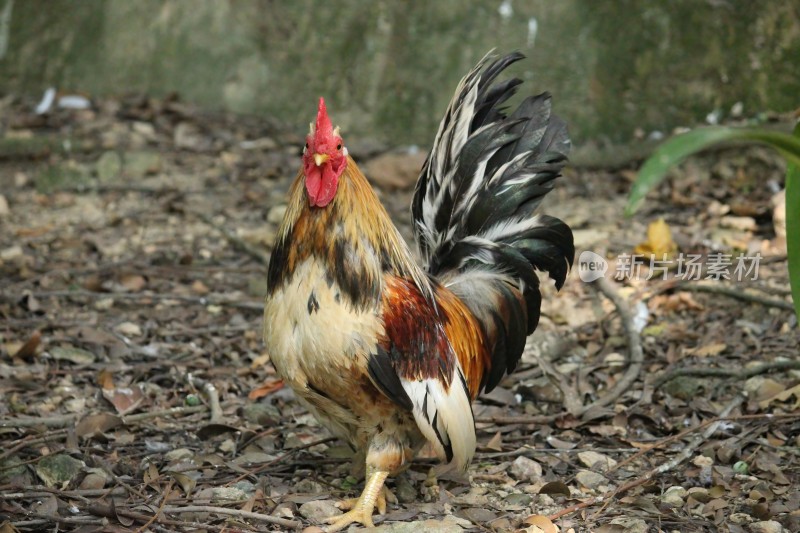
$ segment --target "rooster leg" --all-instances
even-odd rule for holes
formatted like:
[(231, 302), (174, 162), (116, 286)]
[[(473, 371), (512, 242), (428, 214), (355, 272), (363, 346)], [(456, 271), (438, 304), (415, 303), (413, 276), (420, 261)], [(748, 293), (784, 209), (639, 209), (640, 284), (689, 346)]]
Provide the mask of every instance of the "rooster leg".
[(436, 467), (432, 467), (429, 472), (423, 484), (422, 492), (425, 501), (432, 501), (434, 502), (439, 500), (440, 492), (437, 475), (437, 471)]
[[(372, 515), (375, 505), (377, 504), (380, 512), (385, 514), (386, 506), (386, 497), (383, 491), (385, 481), (389, 474), (387, 471), (367, 469), (372, 471), (367, 473), (367, 479), (364, 490), (361, 495), (356, 501), (351, 510), (341, 516), (330, 517), (326, 521), (332, 525), (325, 529), (329, 532), (339, 531), (356, 521), (366, 527), (374, 527), (372, 519)], [(344, 501), (345, 506), (349, 506)]]
[[(390, 503), (397, 504), (398, 500), (392, 491), (385, 485), (384, 485), (381, 492), (376, 499), (376, 504), (379, 514), (385, 514), (387, 507), (387, 502)], [(355, 508), (361, 498), (350, 498), (341, 501), (336, 504), (337, 507), (343, 510), (349, 510)]]

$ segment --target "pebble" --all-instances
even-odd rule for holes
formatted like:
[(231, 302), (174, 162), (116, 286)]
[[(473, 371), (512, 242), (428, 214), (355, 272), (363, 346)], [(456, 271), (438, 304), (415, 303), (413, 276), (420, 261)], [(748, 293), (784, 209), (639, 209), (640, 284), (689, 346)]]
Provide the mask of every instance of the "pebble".
[(591, 451), (587, 451), (578, 453), (578, 458), (586, 467), (598, 470), (604, 472), (617, 465), (617, 461), (611, 458), (599, 453)]
[(542, 468), (540, 464), (533, 460), (523, 456), (519, 456), (511, 465), (509, 471), (510, 475), (519, 481), (528, 480), (536, 480), (542, 477)]
[(781, 533), (784, 531), (782, 525), (776, 521), (771, 520), (769, 521), (765, 521), (755, 522), (749, 525), (749, 530), (753, 533)]
[(310, 520), (322, 523), (327, 518), (343, 514), (341, 510), (336, 506), (332, 500), (314, 500), (303, 504), (300, 506), (299, 511), (300, 515)]
[(673, 486), (668, 488), (661, 498), (663, 502), (672, 507), (681, 507), (685, 504), (684, 499), (687, 494), (687, 490), (685, 488), (678, 486)]
[(614, 525), (621, 525), (624, 529), (625, 533), (648, 533), (649, 529), (648, 525), (644, 520), (636, 518), (617, 518), (609, 522)]
[(589, 470), (581, 470), (576, 474), (575, 478), (580, 484), (589, 489), (597, 489), (601, 485), (607, 484), (608, 480), (602, 475)]
[(446, 533), (461, 533), (464, 529), (453, 521), (447, 520), (438, 520), (430, 519), (425, 521), (397, 522), (379, 526), (371, 530), (375, 533), (418, 533), (423, 532)]
[(0, 195), (0, 217), (4, 217), (9, 215), (10, 214), (10, 210), (8, 202), (4, 195)]

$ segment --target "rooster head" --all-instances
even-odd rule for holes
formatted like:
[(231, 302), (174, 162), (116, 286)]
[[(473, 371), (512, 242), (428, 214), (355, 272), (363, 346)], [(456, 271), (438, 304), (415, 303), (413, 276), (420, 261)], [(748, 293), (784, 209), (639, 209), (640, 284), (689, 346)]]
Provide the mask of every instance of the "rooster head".
[(333, 128), (325, 106), (324, 98), (320, 98), (316, 122), (311, 124), (303, 153), (303, 166), (305, 177), (305, 186), (309, 200), (311, 206), (324, 207), (330, 203), (336, 194), (339, 179), (347, 163), (347, 150), (343, 145), (343, 141), (339, 133), (339, 127)]

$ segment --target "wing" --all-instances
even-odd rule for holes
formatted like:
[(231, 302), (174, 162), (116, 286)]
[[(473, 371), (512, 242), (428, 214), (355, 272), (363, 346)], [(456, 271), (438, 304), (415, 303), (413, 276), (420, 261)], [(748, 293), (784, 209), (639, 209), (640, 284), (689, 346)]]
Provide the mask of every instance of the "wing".
[(421, 432), (434, 447), (438, 455), (460, 469), (465, 470), (474, 453), (476, 442), (474, 418), (470, 404), (470, 389), (453, 343), (448, 338), (448, 329), (452, 329), (444, 312), (427, 300), (412, 281), (389, 275), (386, 278), (383, 306), (384, 335), (380, 338), (376, 352), (369, 357), (368, 368), (371, 380), (386, 396), (412, 413)]

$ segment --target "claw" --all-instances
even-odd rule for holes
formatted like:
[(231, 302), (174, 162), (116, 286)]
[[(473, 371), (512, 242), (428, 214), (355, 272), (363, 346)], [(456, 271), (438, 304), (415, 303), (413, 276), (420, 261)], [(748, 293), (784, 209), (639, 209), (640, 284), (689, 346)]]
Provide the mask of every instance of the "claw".
[(367, 511), (364, 507), (357, 507), (340, 516), (331, 517), (325, 520), (327, 523), (332, 524), (324, 530), (329, 533), (339, 531), (351, 524), (355, 522), (359, 523), (365, 527), (375, 527), (372, 518), (372, 510)]
[(372, 518), (373, 511), (376, 505), (380, 514), (385, 514), (388, 500), (397, 502), (396, 498), (383, 484), (389, 472), (376, 471), (370, 476), (362, 493), (358, 499), (349, 499), (341, 501), (336, 505), (341, 509), (350, 509), (346, 514), (325, 519), (331, 525), (324, 530), (328, 532), (335, 532), (343, 529), (352, 523), (359, 523), (365, 527), (375, 527)]

